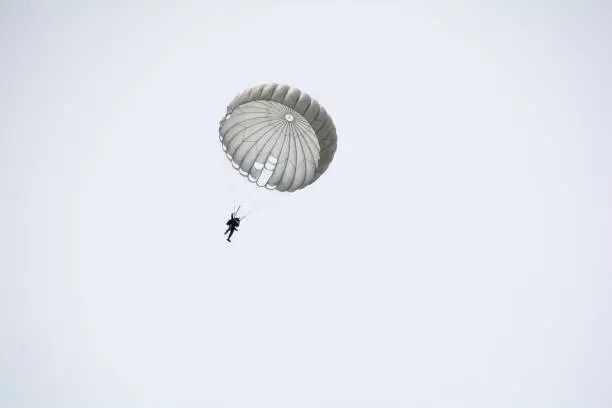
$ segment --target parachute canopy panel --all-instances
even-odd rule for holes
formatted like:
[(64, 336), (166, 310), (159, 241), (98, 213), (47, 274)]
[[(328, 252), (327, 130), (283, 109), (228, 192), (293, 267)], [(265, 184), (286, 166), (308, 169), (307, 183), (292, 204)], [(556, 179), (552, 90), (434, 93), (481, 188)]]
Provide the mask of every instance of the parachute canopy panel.
[(219, 134), (223, 150), (235, 169), (253, 183), (272, 190), (292, 192), (303, 188), (313, 183), (326, 171), (334, 156), (337, 144), (336, 130), (332, 120), (323, 107), (309, 95), (287, 85), (267, 84), (253, 87), (239, 94), (228, 106), (226, 116), (220, 121)]

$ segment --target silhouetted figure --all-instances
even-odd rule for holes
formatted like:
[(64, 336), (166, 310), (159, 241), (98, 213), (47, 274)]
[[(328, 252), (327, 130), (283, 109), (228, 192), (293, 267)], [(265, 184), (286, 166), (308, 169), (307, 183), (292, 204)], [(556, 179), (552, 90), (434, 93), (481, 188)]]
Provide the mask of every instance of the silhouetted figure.
[(227, 239), (228, 242), (231, 242), (231, 238), (234, 232), (237, 231), (237, 228), (240, 224), (240, 218), (234, 215), (236, 214), (232, 212), (231, 217), (227, 222), (226, 225), (228, 225), (228, 227), (224, 234), (224, 235), (229, 233), (229, 235)]

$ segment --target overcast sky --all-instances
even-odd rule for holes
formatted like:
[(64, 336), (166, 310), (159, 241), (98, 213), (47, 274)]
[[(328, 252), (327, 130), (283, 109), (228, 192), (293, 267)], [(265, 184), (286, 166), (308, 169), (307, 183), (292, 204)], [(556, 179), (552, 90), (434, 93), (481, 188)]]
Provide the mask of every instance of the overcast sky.
[[(334, 407), (605, 408), (612, 406), (612, 206), (612, 7), (606, 1), (457, 1), (413, 2), (168, 2), (165, 9), (144, 1), (120, 6), (102, 2), (3, 1), (0, 6), (0, 402), (2, 408), (155, 408), (159, 407), (288, 408)], [(334, 118), (340, 140), (334, 162), (316, 183), (291, 195), (259, 189), (233, 170), (220, 147), (217, 130), (227, 104), (243, 89), (265, 82), (288, 83), (314, 96)], [(224, 238), (225, 222), (235, 203), (252, 212), (229, 245)]]

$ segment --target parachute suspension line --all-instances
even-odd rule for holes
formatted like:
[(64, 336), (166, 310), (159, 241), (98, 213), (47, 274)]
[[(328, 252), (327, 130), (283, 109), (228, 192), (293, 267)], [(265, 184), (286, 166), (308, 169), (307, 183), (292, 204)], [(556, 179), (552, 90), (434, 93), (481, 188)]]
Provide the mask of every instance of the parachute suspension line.
[(232, 215), (237, 215), (241, 207), (239, 204), (237, 208), (236, 205), (235, 201), (233, 201), (232, 211)]
[(246, 215), (242, 217), (238, 217), (238, 214), (241, 208), (241, 204), (236, 207), (235, 200), (233, 203), (232, 211), (232, 215), (235, 217), (240, 219), (241, 220), (245, 218), (253, 212), (251, 211)]

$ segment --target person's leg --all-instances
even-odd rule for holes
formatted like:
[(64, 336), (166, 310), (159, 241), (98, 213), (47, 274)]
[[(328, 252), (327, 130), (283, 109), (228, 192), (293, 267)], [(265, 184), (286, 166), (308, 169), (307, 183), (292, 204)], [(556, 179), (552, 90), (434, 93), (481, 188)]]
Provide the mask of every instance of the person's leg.
[(230, 231), (229, 235), (227, 239), (228, 242), (231, 242), (231, 238), (234, 232), (234, 229), (230, 229)]

